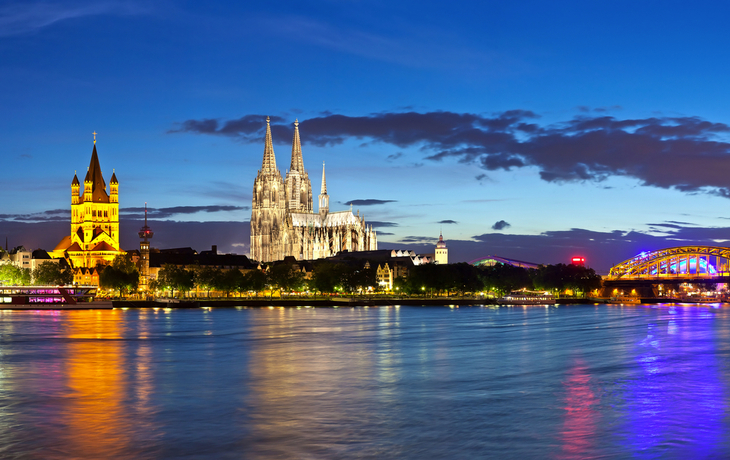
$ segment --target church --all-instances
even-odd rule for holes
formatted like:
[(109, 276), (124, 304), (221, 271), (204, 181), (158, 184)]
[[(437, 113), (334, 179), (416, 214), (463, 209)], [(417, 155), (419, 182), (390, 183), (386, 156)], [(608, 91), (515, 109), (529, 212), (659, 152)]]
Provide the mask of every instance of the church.
[(95, 139), (90, 162), (82, 187), (76, 173), (71, 184), (71, 234), (64, 237), (51, 254), (53, 258), (66, 258), (74, 270), (75, 282), (87, 283), (91, 272), (95, 270), (96, 266), (109, 264), (118, 255), (127, 253), (119, 248), (119, 222), (118, 181), (114, 172), (111, 177), (108, 190), (100, 168)]
[(259, 262), (279, 261), (290, 255), (299, 260), (310, 260), (329, 257), (341, 251), (371, 251), (377, 249), (377, 238), (372, 226), (367, 226), (359, 211), (355, 215), (351, 210), (330, 212), (325, 176), (324, 163), (317, 212), (313, 209), (313, 196), (311, 182), (304, 166), (297, 119), (295, 124), (290, 167), (284, 179), (276, 165), (269, 118), (267, 117), (264, 154), (262, 165), (254, 182), (252, 203), (250, 247), (250, 258)]

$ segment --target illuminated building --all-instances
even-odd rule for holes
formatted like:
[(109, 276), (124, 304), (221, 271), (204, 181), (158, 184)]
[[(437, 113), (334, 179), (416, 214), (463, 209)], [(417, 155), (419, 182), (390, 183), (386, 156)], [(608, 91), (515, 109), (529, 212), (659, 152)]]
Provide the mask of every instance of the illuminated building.
[(585, 258), (583, 257), (572, 257), (571, 260), (571, 264), (573, 265), (585, 267)]
[(263, 163), (254, 182), (252, 203), (250, 257), (259, 262), (268, 262), (282, 260), (289, 255), (299, 260), (310, 260), (329, 257), (341, 251), (369, 251), (377, 249), (376, 232), (365, 224), (364, 216), (347, 211), (330, 212), (324, 169), (323, 165), (322, 181), (318, 204), (318, 212), (314, 213), (311, 183), (304, 167), (298, 125), (296, 120), (292, 149), (291, 166), (285, 181), (277, 168), (268, 116), (267, 122)]
[(139, 263), (140, 271), (140, 284), (139, 289), (142, 291), (146, 291), (148, 286), (150, 271), (150, 250), (149, 239), (153, 237), (154, 234), (148, 225), (147, 220), (147, 203), (145, 203), (145, 224), (138, 233), (138, 235), (142, 240), (140, 243), (140, 259)]
[(448, 249), (443, 239), (442, 233), (440, 233), (439, 240), (436, 246), (434, 259), (436, 264), (448, 264)]
[(119, 238), (118, 191), (119, 184), (115, 174), (112, 174), (108, 191), (99, 163), (94, 132), (94, 144), (90, 163), (82, 187), (76, 173), (72, 181), (71, 214), (71, 231), (69, 236), (64, 237), (52, 252), (52, 257), (67, 259), (74, 272), (74, 281), (86, 283), (94, 280), (97, 265), (107, 265), (118, 255), (127, 253), (120, 250)]
[(394, 270), (390, 269), (388, 263), (385, 263), (384, 266), (378, 265), (376, 273), (376, 279), (378, 284), (382, 290), (387, 291), (391, 291), (393, 288), (393, 284), (394, 276), (393, 278)]
[(478, 267), (483, 266), (494, 266), (497, 264), (503, 264), (529, 269), (537, 269), (541, 266), (539, 264), (511, 259), (498, 256), (490, 255), (485, 257), (480, 258), (467, 262), (470, 264)]

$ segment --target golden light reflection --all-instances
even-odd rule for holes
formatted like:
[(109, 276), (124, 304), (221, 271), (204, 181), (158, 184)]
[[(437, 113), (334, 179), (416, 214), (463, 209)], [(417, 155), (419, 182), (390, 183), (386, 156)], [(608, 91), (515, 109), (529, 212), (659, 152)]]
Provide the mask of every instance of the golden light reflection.
[[(352, 420), (369, 416), (363, 408), (370, 393), (368, 389), (360, 387), (360, 382), (372, 381), (376, 372), (372, 349), (372, 344), (351, 339), (362, 326), (363, 319), (316, 309), (260, 309), (252, 317), (252, 330), (259, 345), (250, 349), (249, 371), (251, 378), (252, 399), (257, 402), (249, 415), (255, 435), (270, 439), (289, 439), (289, 442), (277, 443), (276, 450), (267, 453), (273, 457), (294, 458), (302, 447), (294, 440), (304, 432), (321, 440), (333, 435), (334, 425), (344, 420)], [(366, 314), (362, 309), (353, 309), (356, 317)]]
[(125, 369), (122, 335), (122, 312), (113, 310), (104, 312), (90, 311), (79, 311), (67, 312), (65, 335), (68, 340), (68, 357), (66, 361), (65, 378), (69, 393), (64, 413), (67, 432), (63, 436), (69, 445), (65, 450), (70, 453), (83, 453), (86, 458), (110, 458), (130, 452), (129, 437), (132, 423), (124, 405), (125, 392), (128, 385)]

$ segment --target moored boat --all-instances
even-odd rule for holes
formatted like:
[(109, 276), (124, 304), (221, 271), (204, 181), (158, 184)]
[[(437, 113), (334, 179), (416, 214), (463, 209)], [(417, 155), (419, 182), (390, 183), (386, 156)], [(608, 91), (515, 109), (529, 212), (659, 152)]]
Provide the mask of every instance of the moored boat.
[(112, 301), (95, 301), (97, 286), (68, 285), (66, 286), (0, 286), (0, 309), (47, 310), (76, 309), (113, 309)]
[(513, 291), (508, 295), (503, 296), (497, 300), (497, 304), (504, 305), (553, 305), (556, 303), (555, 298), (552, 294), (542, 291), (534, 291), (520, 290), (518, 291)]

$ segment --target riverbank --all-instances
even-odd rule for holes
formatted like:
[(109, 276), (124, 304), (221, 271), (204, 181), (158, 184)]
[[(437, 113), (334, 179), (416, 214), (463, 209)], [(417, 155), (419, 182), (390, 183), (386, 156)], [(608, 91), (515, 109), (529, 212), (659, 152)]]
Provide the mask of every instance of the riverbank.
[[(496, 299), (488, 298), (395, 298), (338, 297), (321, 299), (307, 298), (240, 299), (184, 299), (176, 300), (162, 299), (154, 301), (132, 300), (113, 300), (114, 308), (189, 308), (212, 307), (267, 307), (271, 306), (284, 307), (335, 307), (358, 306), (387, 306), (392, 305), (415, 306), (459, 306), (496, 305)], [(581, 299), (567, 298), (558, 300), (557, 304), (607, 303), (602, 299)]]

